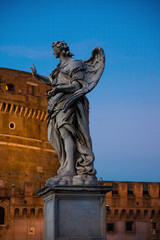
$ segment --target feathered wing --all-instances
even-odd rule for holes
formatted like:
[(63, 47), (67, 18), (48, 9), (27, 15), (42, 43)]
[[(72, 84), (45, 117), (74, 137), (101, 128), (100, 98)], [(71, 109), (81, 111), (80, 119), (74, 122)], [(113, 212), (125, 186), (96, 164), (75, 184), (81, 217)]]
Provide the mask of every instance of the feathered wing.
[(97, 84), (104, 70), (105, 62), (105, 55), (103, 49), (99, 47), (95, 47), (92, 51), (92, 53), (91, 57), (87, 60), (83, 62), (85, 70), (85, 75), (83, 87), (79, 90), (75, 92), (73, 97), (67, 102), (64, 108), (64, 112), (66, 112), (69, 107), (77, 100), (92, 90)]
[(87, 60), (84, 62), (86, 70), (85, 71), (85, 80), (88, 84), (88, 92), (90, 92), (97, 84), (104, 70), (105, 62), (105, 57), (103, 49), (99, 47), (95, 47), (92, 52), (92, 56)]

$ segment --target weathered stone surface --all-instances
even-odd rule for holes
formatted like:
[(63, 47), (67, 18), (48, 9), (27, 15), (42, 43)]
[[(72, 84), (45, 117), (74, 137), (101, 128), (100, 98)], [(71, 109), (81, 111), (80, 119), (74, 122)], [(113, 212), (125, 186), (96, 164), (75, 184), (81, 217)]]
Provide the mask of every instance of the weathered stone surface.
[(85, 186), (83, 185), (92, 186), (96, 186), (97, 184), (97, 179), (96, 177), (91, 175), (92, 176), (86, 175), (77, 175), (75, 176), (65, 176), (63, 177), (59, 176), (53, 177), (47, 180), (46, 182), (46, 186), (52, 188), (55, 186), (60, 185), (66, 186), (71, 185), (80, 186), (78, 185)]
[(53, 188), (46, 187), (38, 192), (39, 195), (44, 197), (44, 240), (77, 240), (81, 239), (86, 240), (93, 239), (102, 240), (106, 239), (106, 223), (105, 208), (106, 204), (105, 197), (105, 193), (111, 190), (111, 187), (103, 186), (56, 186)]

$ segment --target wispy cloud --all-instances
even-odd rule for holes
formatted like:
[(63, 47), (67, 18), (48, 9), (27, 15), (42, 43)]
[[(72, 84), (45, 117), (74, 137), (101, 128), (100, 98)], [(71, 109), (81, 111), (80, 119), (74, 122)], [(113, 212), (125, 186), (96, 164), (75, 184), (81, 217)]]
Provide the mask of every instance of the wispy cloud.
[(32, 48), (24, 46), (0, 46), (0, 52), (7, 54), (10, 56), (26, 57), (27, 58), (34, 59), (45, 58), (49, 56), (50, 56), (51, 52), (47, 49), (37, 48), (38, 47)]

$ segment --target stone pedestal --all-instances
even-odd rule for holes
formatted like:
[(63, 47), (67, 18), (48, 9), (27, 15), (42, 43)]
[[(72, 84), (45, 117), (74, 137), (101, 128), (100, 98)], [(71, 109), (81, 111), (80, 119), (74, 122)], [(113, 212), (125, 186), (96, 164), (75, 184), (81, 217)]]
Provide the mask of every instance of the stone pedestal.
[(44, 200), (44, 240), (93, 240), (106, 240), (106, 208), (105, 210), (106, 203), (105, 198), (105, 194), (111, 190), (111, 187), (103, 186), (55, 186), (53, 187), (46, 187), (42, 189), (38, 192), (38, 195), (43, 196)]

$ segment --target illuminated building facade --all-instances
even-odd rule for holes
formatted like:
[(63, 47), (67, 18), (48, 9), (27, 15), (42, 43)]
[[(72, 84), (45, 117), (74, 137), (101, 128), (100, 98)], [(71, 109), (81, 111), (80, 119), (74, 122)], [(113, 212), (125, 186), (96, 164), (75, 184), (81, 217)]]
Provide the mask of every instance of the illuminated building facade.
[(29, 239), (43, 239), (43, 199), (39, 198), (36, 193), (44, 184), (47, 179), (55, 175), (59, 165), (56, 153), (50, 144), (47, 140), (47, 135), (46, 120), (47, 116), (46, 111), (47, 106), (46, 93), (49, 87), (33, 78), (30, 73), (15, 70), (0, 68), (0, 239), (15, 240), (23, 240), (25, 235)]
[(107, 203), (106, 201), (107, 211), (107, 240), (132, 240), (130, 239), (139, 240), (156, 240), (160, 239), (160, 183), (134, 182), (103, 182), (103, 185), (112, 185), (112, 191), (106, 195)]

